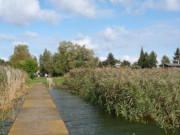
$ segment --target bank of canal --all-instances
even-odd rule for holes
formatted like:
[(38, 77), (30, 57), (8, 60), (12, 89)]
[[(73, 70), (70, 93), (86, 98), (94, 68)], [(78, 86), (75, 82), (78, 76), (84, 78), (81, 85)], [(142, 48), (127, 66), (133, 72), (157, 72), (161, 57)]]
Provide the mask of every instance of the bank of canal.
[[(165, 131), (157, 126), (153, 124), (145, 124), (138, 122), (131, 122), (127, 120), (120, 118), (115, 117), (114, 115), (110, 115), (105, 111), (96, 106), (93, 106), (77, 96), (72, 95), (69, 93), (65, 91), (56, 89), (51, 89), (53, 90), (49, 90), (49, 92), (55, 103), (57, 108), (61, 114), (62, 117), (71, 135), (153, 135), (165, 135)], [(174, 135), (178, 135), (180, 133), (178, 133)]]

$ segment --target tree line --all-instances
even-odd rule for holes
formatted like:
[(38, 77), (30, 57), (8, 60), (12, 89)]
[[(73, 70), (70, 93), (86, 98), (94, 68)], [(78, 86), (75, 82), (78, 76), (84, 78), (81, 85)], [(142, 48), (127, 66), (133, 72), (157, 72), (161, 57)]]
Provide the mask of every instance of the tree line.
[[(28, 73), (31, 78), (34, 78), (34, 74), (40, 69), (40, 73), (45, 74), (45, 73), (52, 76), (58, 76), (63, 75), (68, 72), (72, 69), (77, 68), (91, 68), (108, 66), (109, 67), (114, 67), (118, 65), (122, 67), (138, 66), (142, 68), (150, 68), (157, 67), (157, 55), (153, 50), (149, 55), (146, 51), (145, 53), (142, 47), (140, 53), (140, 55), (138, 61), (132, 64), (129, 61), (125, 60), (122, 61), (115, 58), (114, 57), (112, 53), (109, 53), (106, 60), (102, 61), (99, 61), (98, 57), (94, 57), (94, 51), (86, 48), (84, 44), (84, 46), (80, 46), (80, 45), (65, 41), (61, 41), (59, 45), (57, 52), (53, 54), (48, 50), (46, 48), (43, 53), (43, 54), (40, 55), (39, 60), (39, 65), (36, 57), (30, 54), (29, 50), (27, 45), (19, 45), (15, 46), (13, 55), (11, 56), (10, 57), (9, 61), (7, 62), (2, 59), (0, 59), (0, 65), (6, 66), (9, 65), (15, 68), (19, 68), (24, 70)], [(173, 60), (172, 63), (176, 64), (180, 64), (180, 49), (178, 48), (177, 48), (174, 54)], [(169, 60), (168, 56), (164, 55), (162, 58), (161, 62), (162, 64), (167, 63), (171, 63), (170, 58)]]
[[(138, 66), (142, 68), (150, 68), (157, 67), (157, 63), (158, 63), (157, 59), (157, 55), (153, 50), (149, 55), (146, 51), (145, 53), (142, 47), (140, 53), (140, 55), (138, 61), (133, 63), (131, 66), (131, 63), (127, 60), (123, 60), (121, 63), (121, 60), (117, 60), (116, 57), (115, 59), (112, 53), (109, 53), (106, 60), (102, 61), (100, 61), (98, 66), (101, 67), (107, 67), (105, 66), (114, 67), (117, 65), (123, 67)], [(174, 54), (174, 55), (172, 63), (175, 64), (180, 64), (180, 49), (178, 48), (177, 48)], [(161, 64), (166, 64), (164, 63), (170, 64), (171, 62), (168, 56), (164, 55), (161, 60)]]

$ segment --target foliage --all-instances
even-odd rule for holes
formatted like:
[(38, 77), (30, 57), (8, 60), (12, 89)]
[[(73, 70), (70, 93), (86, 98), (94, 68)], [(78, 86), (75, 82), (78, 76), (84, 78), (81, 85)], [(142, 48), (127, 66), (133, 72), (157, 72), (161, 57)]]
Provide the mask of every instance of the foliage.
[(164, 55), (162, 58), (161, 62), (162, 64), (169, 63), (170, 63), (170, 60), (168, 56)]
[(145, 67), (144, 63), (145, 61), (144, 55), (145, 55), (142, 47), (141, 49), (140, 56), (138, 61), (138, 65), (142, 67), (143, 69)]
[(116, 59), (114, 57), (112, 53), (109, 53), (107, 58), (107, 62), (109, 66), (115, 66), (116, 62)]
[(23, 69), (24, 70), (28, 73), (29, 77), (34, 78), (35, 76), (33, 75), (37, 72), (38, 68), (38, 65), (36, 57), (32, 57), (30, 53), (29, 54), (28, 46), (26, 45), (17, 45), (19, 46), (15, 46), (14, 50), (14, 54), (10, 57), (10, 64), (15, 68)]
[(120, 64), (122, 65), (126, 67), (132, 66), (130, 65), (132, 64), (128, 61), (126, 60), (122, 60), (124, 61)]
[(180, 69), (143, 69), (135, 70), (128, 68), (114, 69), (116, 68), (111, 68), (107, 69), (102, 69), (98, 70), (92, 69), (76, 69), (72, 70), (65, 76), (65, 80), (61, 88), (68, 90), (73, 93), (81, 96), (92, 103), (100, 105), (106, 108), (110, 113), (114, 113), (118, 116), (120, 115), (130, 120), (141, 120), (145, 121), (150, 119), (154, 121), (164, 129), (172, 129), (179, 128), (180, 124), (180, 114), (179, 116), (180, 108), (180, 73)]
[(155, 52), (153, 50), (149, 55), (146, 51), (145, 54), (142, 47), (141, 49), (140, 56), (138, 61), (138, 65), (142, 67), (140, 68), (150, 68), (157, 67), (157, 62), (158, 64), (157, 60), (157, 56)]
[(93, 68), (97, 66), (98, 62), (98, 58), (93, 56), (94, 54), (94, 52), (93, 51), (88, 49), (84, 46), (76, 45), (78, 44), (74, 45), (73, 43), (64, 41), (59, 43), (58, 53), (55, 53), (53, 57), (54, 72), (52, 73), (55, 75), (62, 75), (69, 71), (70, 70), (76, 68), (89, 67), (87, 68), (93, 67)]
[(175, 63), (180, 64), (180, 49), (178, 48), (177, 47), (175, 54), (174, 52), (173, 63)]
[(149, 60), (150, 66), (151, 68), (156, 67), (157, 67), (157, 62), (158, 64), (157, 57), (157, 56), (155, 52), (153, 51), (152, 51), (149, 56), (150, 62)]
[(113, 67), (118, 63), (120, 63), (120, 60), (115, 59), (112, 53), (109, 53), (106, 60), (102, 61), (99, 61), (98, 67), (108, 66)]
[(8, 67), (4, 67), (0, 66), (0, 120), (4, 120), (12, 113), (13, 107), (16, 101), (17, 100), (23, 97), (28, 91), (27, 86), (26, 88), (24, 84), (28, 77), (27, 73), (21, 70)]
[(0, 66), (8, 66), (9, 64), (9, 62), (7, 62), (0, 58)]
[(16, 45), (14, 49), (14, 53), (10, 58), (10, 64), (14, 67), (15, 67), (17, 62), (27, 59), (27, 58), (31, 58), (31, 56), (29, 52), (28, 47), (27, 45), (21, 45), (20, 43), (17, 47)]
[(35, 78), (35, 75), (34, 74), (38, 71), (39, 67), (38, 69), (38, 64), (36, 60), (35, 62), (35, 60), (31, 58), (26, 58), (28, 59), (22, 60), (16, 63), (16, 68), (18, 68), (22, 69), (28, 73), (29, 77), (34, 78)]
[(45, 49), (43, 54), (41, 55), (40, 56), (39, 62), (40, 64), (40, 69), (41, 73), (46, 73), (51, 75), (53, 72), (53, 63), (54, 65), (53, 60), (51, 53), (51, 52), (46, 49)]

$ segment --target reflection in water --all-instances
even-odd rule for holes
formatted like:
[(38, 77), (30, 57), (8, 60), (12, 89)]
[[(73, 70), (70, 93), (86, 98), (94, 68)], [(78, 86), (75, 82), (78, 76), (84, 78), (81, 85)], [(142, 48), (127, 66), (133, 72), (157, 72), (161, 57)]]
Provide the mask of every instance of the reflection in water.
[(160, 128), (153, 124), (144, 124), (137, 122), (131, 122), (127, 120), (120, 118), (115, 117), (114, 115), (110, 115), (106, 112), (98, 107), (90, 104), (81, 99), (77, 96), (74, 96), (69, 93), (65, 91), (54, 89), (49, 91), (66, 125), (71, 135), (165, 135), (165, 134), (164, 130)]
[(8, 134), (8, 130), (9, 130), (13, 122), (0, 122), (0, 135), (4, 135)]

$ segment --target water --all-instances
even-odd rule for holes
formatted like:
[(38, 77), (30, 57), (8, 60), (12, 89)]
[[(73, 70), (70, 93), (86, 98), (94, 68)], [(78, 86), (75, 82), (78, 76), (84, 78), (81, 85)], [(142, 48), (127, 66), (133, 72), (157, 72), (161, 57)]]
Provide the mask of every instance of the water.
[[(131, 122), (122, 118), (118, 118), (113, 115), (109, 115), (107, 112), (100, 108), (96, 106), (94, 106), (86, 102), (82, 99), (77, 96), (72, 95), (68, 92), (56, 89), (51, 89), (53, 90), (49, 90), (50, 93), (56, 105), (56, 106), (60, 113), (71, 135), (165, 135), (165, 131), (157, 126), (153, 124), (145, 124), (138, 122)], [(173, 134), (168, 134), (171, 135)]]
[(10, 113), (12, 113), (7, 120), (3, 122), (1, 120), (0, 123), (0, 135), (7, 135), (15, 119), (17, 115), (20, 111), (25, 98), (25, 95), (22, 99), (18, 100), (17, 101), (16, 106), (15, 104), (13, 112)]

